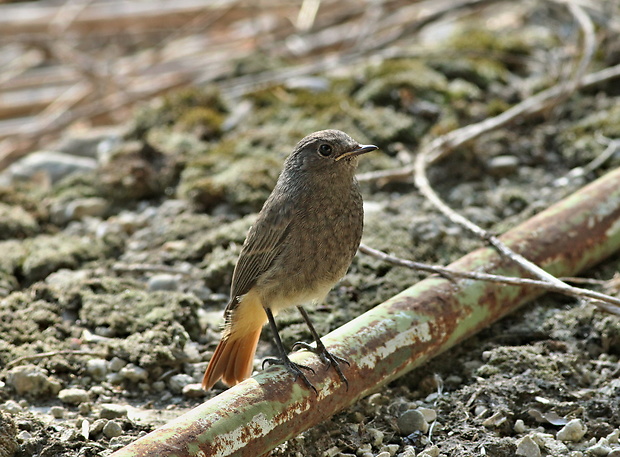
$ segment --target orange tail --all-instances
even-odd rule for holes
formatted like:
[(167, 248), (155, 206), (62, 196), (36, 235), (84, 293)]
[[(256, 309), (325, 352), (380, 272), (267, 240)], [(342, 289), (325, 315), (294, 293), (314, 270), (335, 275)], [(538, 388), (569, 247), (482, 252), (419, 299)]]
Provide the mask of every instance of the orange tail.
[(221, 378), (225, 384), (230, 386), (235, 385), (252, 375), (254, 356), (262, 328), (267, 319), (257, 294), (250, 291), (231, 312), (232, 314), (224, 330), (223, 335), (208, 365), (203, 378), (202, 387), (206, 390), (210, 389)]

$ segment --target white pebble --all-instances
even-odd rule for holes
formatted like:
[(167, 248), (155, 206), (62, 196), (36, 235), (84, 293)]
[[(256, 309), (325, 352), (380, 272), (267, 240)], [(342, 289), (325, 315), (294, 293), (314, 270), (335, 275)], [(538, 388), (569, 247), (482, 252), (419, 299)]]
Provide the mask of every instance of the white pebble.
[(573, 419), (567, 423), (564, 427), (557, 432), (556, 438), (562, 441), (567, 442), (567, 441), (576, 442), (580, 441), (587, 432), (587, 426), (579, 419)]
[(528, 435), (524, 437), (519, 440), (517, 446), (516, 455), (526, 457), (540, 457), (541, 453), (540, 449), (537, 443)]

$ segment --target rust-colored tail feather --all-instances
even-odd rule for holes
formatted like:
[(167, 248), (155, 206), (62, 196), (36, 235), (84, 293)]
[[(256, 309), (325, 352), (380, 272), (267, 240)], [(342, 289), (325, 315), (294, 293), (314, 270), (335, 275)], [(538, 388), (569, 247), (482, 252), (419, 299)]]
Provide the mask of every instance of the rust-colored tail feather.
[(223, 338), (218, 345), (203, 377), (202, 386), (205, 390), (210, 389), (220, 378), (228, 386), (235, 385), (247, 378), (251, 375), (253, 367), (254, 356), (261, 331), (260, 327), (254, 331), (233, 339), (233, 337)]
[(248, 293), (242, 296), (239, 302), (234, 301), (226, 308), (227, 316), (221, 340), (216, 348), (212, 358), (208, 365), (203, 378), (202, 385), (205, 390), (210, 389), (221, 378), (225, 384), (229, 386), (235, 385), (251, 375), (255, 353), (262, 328), (266, 321), (267, 317), (256, 290), (251, 289)]

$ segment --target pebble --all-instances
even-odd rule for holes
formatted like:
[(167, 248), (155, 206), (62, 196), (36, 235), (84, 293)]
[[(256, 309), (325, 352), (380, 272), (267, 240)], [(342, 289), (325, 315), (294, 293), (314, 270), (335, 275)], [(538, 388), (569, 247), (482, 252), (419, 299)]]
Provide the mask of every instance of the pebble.
[(55, 151), (47, 151), (43, 150), (32, 153), (12, 164), (3, 175), (3, 181), (6, 180), (11, 183), (18, 181), (29, 180), (38, 174), (43, 174), (47, 175), (52, 183), (55, 183), (61, 179), (73, 173), (90, 171), (97, 168), (97, 160), (85, 157), (79, 157)]
[(92, 197), (90, 198), (78, 198), (69, 202), (65, 205), (56, 208), (56, 214), (53, 215), (58, 218), (60, 222), (65, 222), (84, 219), (86, 217), (103, 217), (107, 212), (110, 206), (107, 200), (97, 197)]
[(19, 432), (17, 435), (17, 439), (22, 442), (24, 442), (30, 440), (32, 437), (31, 433), (28, 433), (30, 432), (24, 430), (24, 431)]
[(334, 446), (330, 448), (323, 452), (323, 457), (334, 457), (338, 454), (340, 453), (340, 449), (336, 446)]
[(109, 419), (113, 419), (127, 416), (127, 408), (121, 405), (110, 403), (105, 403), (101, 405), (101, 410), (99, 414), (99, 418)]
[(363, 443), (365, 444), (361, 444), (357, 450), (356, 453), (358, 456), (362, 456), (365, 453), (371, 452), (372, 450), (372, 446), (368, 443)]
[(109, 370), (113, 372), (118, 372), (124, 367), (128, 364), (127, 363), (126, 361), (117, 357), (114, 357), (110, 360), (109, 365)]
[(433, 422), (437, 419), (437, 412), (433, 409), (421, 407), (417, 409), (419, 410), (418, 411), (422, 413), (425, 419), (428, 423)]
[(406, 436), (417, 431), (425, 433), (429, 430), (429, 425), (423, 413), (416, 409), (414, 410), (409, 410), (403, 413), (397, 420), (397, 425), (400, 431), (401, 435)]
[(541, 452), (540, 448), (537, 443), (533, 440), (531, 436), (527, 435), (519, 440), (517, 445), (516, 454), (517, 456), (530, 457), (541, 457)]
[(383, 446), (380, 450), (380, 452), (388, 452), (390, 456), (394, 456), (398, 450), (400, 446), (396, 444), (390, 444), (386, 446)]
[(104, 425), (104, 426), (102, 430), (104, 435), (108, 438), (118, 437), (118, 436), (122, 435), (122, 427), (118, 422), (111, 420)]
[(619, 443), (620, 435), (620, 430), (616, 429), (611, 433), (607, 435), (606, 439), (607, 439), (609, 443), (617, 444)]
[(415, 448), (412, 446), (408, 445), (407, 447), (406, 445), (402, 453), (399, 453), (397, 457), (416, 457)]
[(186, 374), (176, 374), (178, 375), (171, 376), (168, 381), (168, 385), (171, 391), (177, 394), (181, 393), (183, 389), (186, 385), (191, 384), (195, 382), (194, 378)]
[(419, 454), (418, 453), (418, 457), (438, 457), (440, 453), (439, 448), (435, 445), (433, 445), (428, 448), (424, 450)]
[(59, 419), (63, 418), (66, 412), (66, 409), (60, 406), (53, 406), (49, 409), (51, 414), (54, 418)]
[(579, 419), (573, 419), (567, 423), (564, 427), (557, 432), (556, 438), (561, 441), (567, 442), (568, 441), (573, 442), (577, 442), (581, 440), (587, 431), (587, 426)]
[(378, 406), (383, 405), (387, 403), (387, 398), (385, 397), (380, 393), (374, 393), (368, 397), (368, 403), (374, 406)]
[(505, 176), (513, 173), (518, 170), (519, 164), (519, 159), (517, 156), (509, 155), (499, 155), (490, 159), (487, 163), (487, 167), (488, 171), (491, 175), (498, 176)]
[(550, 434), (538, 432), (531, 434), (532, 439), (542, 448), (550, 455), (556, 455), (561, 456), (568, 455), (569, 451), (567, 447), (562, 442), (557, 440)]
[(513, 429), (516, 433), (524, 433), (527, 429), (522, 419), (517, 419), (514, 424)]
[(606, 438), (601, 438), (596, 444), (587, 448), (587, 451), (591, 454), (598, 457), (605, 457), (610, 454), (612, 450)]
[(16, 414), (23, 411), (23, 408), (16, 401), (12, 400), (8, 400), (0, 406), (0, 410), (13, 414)]
[(90, 423), (89, 431), (89, 435), (93, 436), (102, 433), (104, 426), (108, 423), (108, 419), (96, 419), (91, 425)]
[(91, 377), (97, 381), (101, 381), (105, 379), (108, 372), (108, 364), (107, 360), (99, 358), (88, 360), (86, 366), (86, 370)]
[(13, 387), (19, 395), (45, 396), (49, 394), (54, 395), (58, 393), (61, 387), (58, 382), (49, 378), (44, 370), (34, 365), (24, 365), (13, 368), (8, 372), (7, 379), (7, 384)]
[(375, 456), (377, 457), (391, 457), (390, 453), (386, 451), (382, 452), (380, 452), (380, 453)]
[(79, 388), (70, 388), (66, 389), (62, 389), (58, 394), (58, 398), (64, 403), (75, 405), (85, 402), (89, 401), (89, 395), (87, 391), (83, 389)]
[(157, 291), (177, 291), (180, 287), (180, 279), (178, 275), (168, 274), (161, 274), (153, 275), (148, 281), (147, 286), (148, 290), (152, 292)]
[(606, 456), (608, 457), (620, 457), (620, 449), (614, 449)]
[(384, 433), (381, 431), (375, 428), (368, 428), (367, 431), (371, 438), (371, 444), (374, 446), (379, 446), (383, 443), (384, 437)]
[(191, 398), (201, 398), (207, 395), (207, 393), (202, 387), (201, 383), (193, 383), (185, 385), (182, 389), (182, 393), (184, 397)]
[(65, 429), (64, 432), (63, 430), (59, 439), (62, 442), (68, 442), (73, 441), (77, 438), (78, 434), (77, 430), (73, 429)]
[(133, 364), (128, 364), (119, 371), (120, 375), (124, 378), (130, 381), (134, 382), (145, 381), (148, 377), (148, 372), (144, 369)]

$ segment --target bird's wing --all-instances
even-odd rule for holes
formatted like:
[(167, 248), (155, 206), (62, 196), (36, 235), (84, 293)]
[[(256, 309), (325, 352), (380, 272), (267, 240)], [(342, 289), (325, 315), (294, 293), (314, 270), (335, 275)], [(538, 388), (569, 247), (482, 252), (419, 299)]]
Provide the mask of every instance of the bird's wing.
[(270, 201), (275, 204), (266, 204), (255, 223), (251, 228), (245, 241), (233, 274), (231, 290), (231, 299), (228, 308), (233, 308), (237, 302), (237, 297), (246, 294), (253, 286), (261, 275), (269, 268), (276, 257), (281, 251), (291, 223), (293, 209)]

